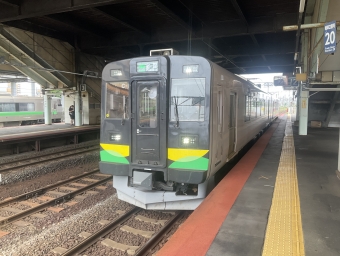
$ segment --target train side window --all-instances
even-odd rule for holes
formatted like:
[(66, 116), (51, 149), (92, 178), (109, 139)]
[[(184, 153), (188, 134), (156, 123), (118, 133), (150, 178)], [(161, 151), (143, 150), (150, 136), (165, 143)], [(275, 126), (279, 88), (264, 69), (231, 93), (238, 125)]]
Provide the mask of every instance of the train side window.
[(253, 119), (257, 117), (256, 114), (257, 114), (256, 109), (257, 111), (257, 99), (255, 98), (254, 97), (251, 101), (251, 117), (249, 118)]
[(95, 109), (95, 104), (94, 103), (90, 103), (89, 105), (89, 109)]
[(245, 98), (245, 121), (249, 121), (251, 116), (251, 97), (248, 95), (246, 95)]
[(18, 104), (19, 106), (18, 111), (34, 111), (34, 103), (20, 103)]
[(100, 109), (101, 108), (101, 104), (99, 103), (95, 103), (95, 109)]
[(27, 103), (20, 103), (18, 104), (19, 106), (18, 111), (27, 111)]
[(15, 103), (0, 103), (0, 112), (13, 112), (17, 111), (15, 109)]
[(34, 111), (35, 109), (35, 104), (33, 103), (28, 103), (27, 106), (27, 110), (30, 111)]
[(114, 82), (106, 83), (107, 93), (105, 109), (105, 117), (108, 118), (118, 118), (120, 119), (125, 118), (129, 118), (129, 82), (127, 81), (122, 81), (120, 82)]
[(256, 117), (260, 117), (261, 115), (261, 109), (263, 105), (262, 104), (262, 100), (261, 99), (257, 99), (256, 104)]
[(181, 79), (172, 79), (171, 84), (171, 106), (170, 121), (176, 121), (176, 113), (178, 113), (178, 121), (204, 121), (205, 109), (205, 78), (185, 78)]
[(223, 103), (222, 92), (220, 91), (218, 91), (217, 107), (218, 123), (218, 132), (222, 132), (222, 128), (223, 112)]

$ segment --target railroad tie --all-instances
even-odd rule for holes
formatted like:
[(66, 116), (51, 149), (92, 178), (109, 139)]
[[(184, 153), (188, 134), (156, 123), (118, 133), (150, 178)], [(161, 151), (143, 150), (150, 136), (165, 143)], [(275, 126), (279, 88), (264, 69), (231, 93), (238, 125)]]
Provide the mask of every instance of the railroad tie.
[(137, 220), (149, 223), (155, 224), (159, 224), (163, 226), (167, 221), (168, 220), (158, 220), (145, 217), (141, 215), (138, 215), (134, 218)]
[(140, 235), (146, 238), (151, 238), (154, 233), (154, 231), (146, 231), (133, 228), (126, 225), (124, 225), (124, 226), (120, 228), (120, 230), (131, 233), (135, 235)]
[(134, 255), (136, 251), (139, 247), (140, 246), (134, 246), (122, 244), (114, 241), (110, 239), (105, 239), (100, 243), (104, 245), (118, 250), (127, 252), (130, 255)]

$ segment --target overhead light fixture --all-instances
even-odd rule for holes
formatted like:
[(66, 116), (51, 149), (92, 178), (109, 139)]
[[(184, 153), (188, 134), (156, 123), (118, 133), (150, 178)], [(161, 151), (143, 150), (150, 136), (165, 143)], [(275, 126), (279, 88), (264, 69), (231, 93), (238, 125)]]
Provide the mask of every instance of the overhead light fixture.
[(305, 8), (305, 0), (300, 0), (299, 13), (303, 13)]

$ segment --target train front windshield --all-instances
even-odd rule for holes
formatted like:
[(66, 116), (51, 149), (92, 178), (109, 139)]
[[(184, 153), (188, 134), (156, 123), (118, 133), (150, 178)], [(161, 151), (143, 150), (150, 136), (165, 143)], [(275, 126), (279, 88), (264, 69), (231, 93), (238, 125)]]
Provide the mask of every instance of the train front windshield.
[(181, 79), (171, 79), (171, 110), (170, 121), (204, 121), (205, 99), (205, 78), (185, 78)]

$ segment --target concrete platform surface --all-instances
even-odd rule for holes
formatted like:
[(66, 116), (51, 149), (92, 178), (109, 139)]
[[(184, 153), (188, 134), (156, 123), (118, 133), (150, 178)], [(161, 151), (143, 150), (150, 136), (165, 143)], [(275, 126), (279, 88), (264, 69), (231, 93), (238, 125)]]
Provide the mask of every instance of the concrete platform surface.
[(69, 124), (61, 123), (54, 123), (50, 125), (47, 125), (43, 124), (37, 125), (17, 126), (0, 128), (0, 138), (7, 136), (19, 134), (21, 135), (26, 134), (31, 134), (45, 132), (54, 132), (52, 131), (58, 132), (70, 130), (85, 129), (100, 129), (100, 125), (88, 125), (80, 126), (76, 127)]

